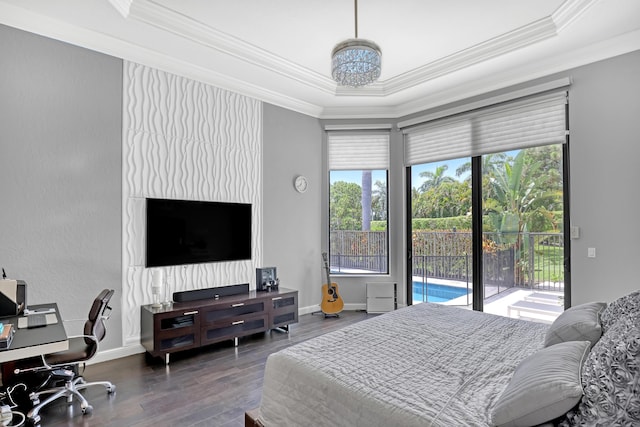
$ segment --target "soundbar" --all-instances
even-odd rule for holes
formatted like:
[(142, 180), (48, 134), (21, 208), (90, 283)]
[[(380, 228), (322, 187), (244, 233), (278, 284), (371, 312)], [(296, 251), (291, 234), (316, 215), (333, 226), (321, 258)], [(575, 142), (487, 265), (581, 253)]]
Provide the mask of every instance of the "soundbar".
[(249, 293), (249, 283), (244, 284), (230, 285), (218, 287), (176, 292), (173, 293), (173, 302), (187, 302), (206, 299), (215, 299), (220, 297), (245, 293)]

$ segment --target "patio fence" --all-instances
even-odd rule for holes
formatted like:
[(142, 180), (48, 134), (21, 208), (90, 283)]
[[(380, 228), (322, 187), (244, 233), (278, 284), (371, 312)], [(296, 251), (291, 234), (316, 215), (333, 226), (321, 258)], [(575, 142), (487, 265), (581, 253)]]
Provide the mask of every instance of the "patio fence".
[(388, 273), (388, 253), (387, 234), (385, 231), (334, 231), (330, 233), (330, 263), (331, 271), (338, 272), (352, 271), (354, 270), (372, 273)]
[[(556, 291), (562, 291), (564, 287), (564, 242), (562, 233), (501, 233), (485, 232), (483, 236), (483, 278), (486, 296), (497, 293), (514, 286)], [(424, 278), (435, 278), (459, 281), (470, 283), (472, 279), (472, 261), (471, 257), (472, 241), (471, 232), (439, 232), (415, 231), (413, 235), (413, 276)], [(332, 272), (388, 273), (386, 232), (346, 231), (333, 231), (330, 237), (330, 264)]]

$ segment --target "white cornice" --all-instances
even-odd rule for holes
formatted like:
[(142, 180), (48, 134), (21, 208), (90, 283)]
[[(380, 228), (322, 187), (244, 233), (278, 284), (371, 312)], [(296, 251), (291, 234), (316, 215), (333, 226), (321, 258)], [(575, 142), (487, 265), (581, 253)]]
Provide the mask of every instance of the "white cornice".
[(129, 14), (130, 9), (133, 2), (133, 0), (108, 0), (111, 5), (125, 18), (127, 18)]
[(328, 77), (307, 68), (301, 66), (228, 34), (211, 27), (150, 0), (134, 0), (128, 18), (143, 22), (179, 36), (183, 38), (223, 53), (250, 64), (255, 65), (329, 94), (334, 94), (336, 86), (335, 82)]
[(552, 14), (552, 18), (557, 28), (558, 33), (562, 31), (584, 13), (588, 9), (600, 0), (567, 0)]
[(551, 17), (546, 17), (530, 24), (523, 26), (512, 31), (443, 58), (412, 71), (405, 73), (387, 81), (385, 87), (385, 93), (390, 94), (395, 93), (436, 78), (470, 66), (522, 48), (557, 35), (556, 27)]
[(640, 30), (636, 30), (605, 41), (576, 50), (569, 54), (563, 53), (557, 56), (549, 57), (532, 67), (528, 66), (514, 68), (477, 80), (469, 81), (465, 84), (448, 88), (444, 90), (430, 93), (399, 105), (365, 109), (361, 108), (335, 107), (329, 107), (322, 110), (321, 119), (399, 118), (484, 94), (538, 79), (585, 65), (635, 51), (640, 50)]
[(322, 107), (288, 96), (273, 91), (194, 64), (171, 57), (133, 43), (104, 34), (73, 25), (63, 21), (29, 11), (25, 9), (0, 2), (0, 22), (20, 29), (93, 50), (196, 80), (285, 108), (315, 117), (321, 115)]

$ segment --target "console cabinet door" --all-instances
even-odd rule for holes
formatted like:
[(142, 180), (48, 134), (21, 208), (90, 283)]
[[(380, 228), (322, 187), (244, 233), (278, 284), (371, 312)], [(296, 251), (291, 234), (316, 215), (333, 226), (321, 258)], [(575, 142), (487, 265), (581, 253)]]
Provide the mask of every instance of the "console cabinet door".
[(283, 294), (276, 296), (270, 298), (271, 307), (270, 326), (272, 328), (276, 328), (299, 322), (298, 321), (298, 296), (297, 291), (293, 293)]
[(154, 350), (155, 353), (166, 353), (200, 347), (200, 341), (199, 332), (200, 328), (198, 311), (196, 310), (182, 312), (174, 312), (158, 314), (154, 316), (155, 329)]

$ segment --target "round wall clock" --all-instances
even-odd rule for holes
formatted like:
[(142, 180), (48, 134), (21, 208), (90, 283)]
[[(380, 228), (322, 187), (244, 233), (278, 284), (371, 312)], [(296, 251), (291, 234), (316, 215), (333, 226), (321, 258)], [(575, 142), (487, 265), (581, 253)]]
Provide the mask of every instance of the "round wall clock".
[(308, 182), (306, 177), (301, 175), (295, 178), (294, 182), (294, 186), (296, 190), (300, 193), (304, 193), (307, 190), (308, 186)]

